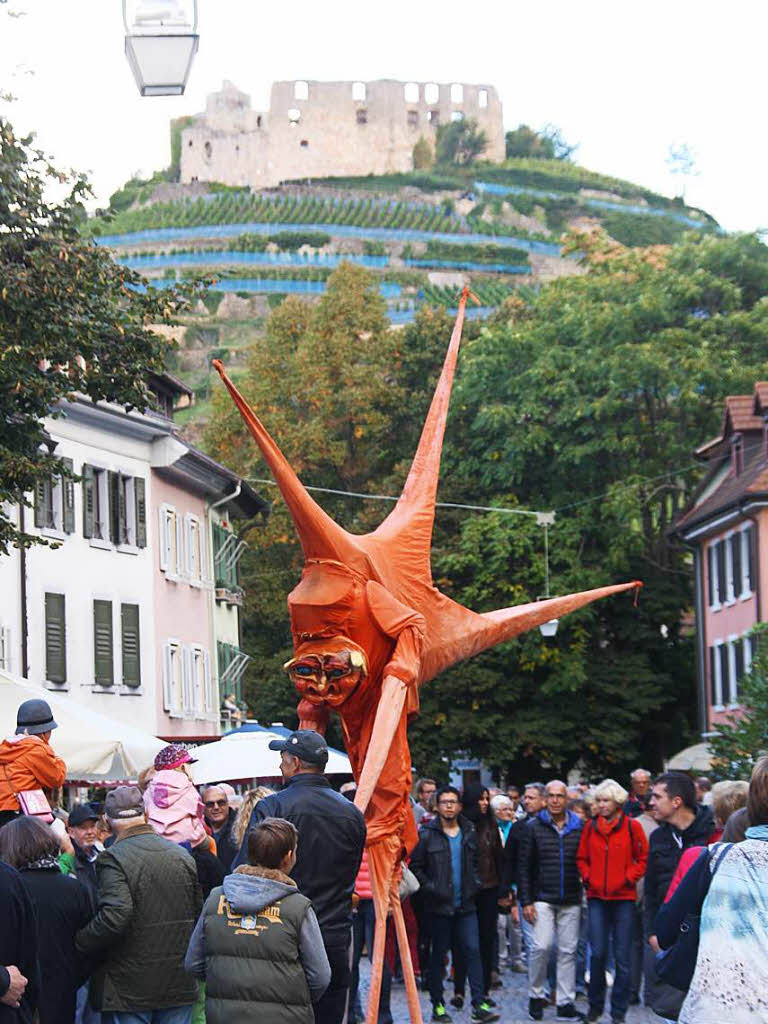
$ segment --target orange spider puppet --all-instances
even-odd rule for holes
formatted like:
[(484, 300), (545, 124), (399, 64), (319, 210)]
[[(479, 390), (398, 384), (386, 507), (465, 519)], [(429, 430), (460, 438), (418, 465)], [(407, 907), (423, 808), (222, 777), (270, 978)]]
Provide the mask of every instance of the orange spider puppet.
[(373, 1024), (378, 1008), (387, 914), (393, 914), (412, 1021), (422, 1020), (398, 891), (403, 857), (413, 849), (417, 836), (410, 804), (411, 764), (406, 732), (408, 719), (419, 710), (419, 686), (457, 662), (602, 597), (640, 586), (631, 582), (478, 615), (440, 593), (432, 581), (430, 551), (441, 451), (467, 296), (465, 289), (441, 374), (405, 486), (395, 507), (375, 532), (360, 536), (346, 532), (311, 498), (262, 424), (225, 374), (219, 361), (214, 362), (275, 478), (295, 524), (306, 560), (301, 580), (288, 598), (295, 656), (285, 666), (298, 692), (300, 727), (325, 731), (332, 709), (340, 715), (345, 744), (357, 783), (356, 804), (366, 816), (368, 860), (373, 881), (376, 918), (373, 962), (367, 1021)]

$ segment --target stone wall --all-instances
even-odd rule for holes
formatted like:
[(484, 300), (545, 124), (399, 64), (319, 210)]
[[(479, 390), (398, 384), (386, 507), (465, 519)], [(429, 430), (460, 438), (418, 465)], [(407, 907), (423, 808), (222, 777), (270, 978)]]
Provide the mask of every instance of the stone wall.
[(422, 136), (434, 147), (438, 125), (463, 117), (476, 120), (489, 139), (484, 157), (497, 163), (505, 158), (502, 106), (495, 89), (489, 85), (415, 83), (380, 80), (368, 83), (283, 81), (272, 84), (269, 112), (252, 111), (249, 97), (227, 81), (220, 92), (209, 95), (205, 111), (182, 133), (181, 182), (213, 181), (256, 188), (270, 187), (290, 179), (377, 174), (413, 170), (413, 147)]

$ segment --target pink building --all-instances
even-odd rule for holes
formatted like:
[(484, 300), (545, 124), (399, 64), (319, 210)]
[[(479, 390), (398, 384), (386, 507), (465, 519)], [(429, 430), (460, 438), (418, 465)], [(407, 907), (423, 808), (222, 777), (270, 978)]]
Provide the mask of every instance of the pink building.
[(768, 598), (768, 382), (758, 382), (752, 395), (727, 397), (721, 434), (698, 449), (695, 455), (709, 464), (709, 470), (690, 508), (677, 523), (676, 534), (693, 550), (695, 563), (698, 692), (699, 698), (699, 727), (703, 735), (717, 730), (718, 724), (740, 707), (739, 682), (751, 664), (752, 646), (748, 633), (756, 623), (764, 621)]

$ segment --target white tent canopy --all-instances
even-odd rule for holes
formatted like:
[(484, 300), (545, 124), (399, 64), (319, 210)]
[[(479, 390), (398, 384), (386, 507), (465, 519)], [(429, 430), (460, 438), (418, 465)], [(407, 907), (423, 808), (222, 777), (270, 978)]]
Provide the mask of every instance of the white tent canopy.
[(151, 734), (92, 710), (66, 695), (37, 688), (0, 670), (0, 733), (4, 736), (15, 732), (17, 709), (22, 702), (31, 699), (43, 699), (51, 706), (58, 728), (52, 733), (51, 744), (56, 754), (66, 760), (68, 780), (100, 782), (135, 779), (140, 771), (152, 763), (155, 756), (165, 743)]
[(712, 753), (707, 743), (703, 742), (686, 748), (675, 754), (667, 763), (666, 769), (680, 771), (692, 771), (704, 773), (712, 770)]
[[(274, 778), (280, 775), (280, 752), (269, 749), (269, 741), (285, 738), (275, 731), (243, 731), (224, 736), (221, 740), (197, 747), (192, 753), (198, 760), (192, 767), (192, 776), (197, 785), (210, 783), (259, 778)], [(325, 774), (351, 774), (352, 770), (347, 756), (335, 750), (329, 750), (329, 759), (325, 770)]]

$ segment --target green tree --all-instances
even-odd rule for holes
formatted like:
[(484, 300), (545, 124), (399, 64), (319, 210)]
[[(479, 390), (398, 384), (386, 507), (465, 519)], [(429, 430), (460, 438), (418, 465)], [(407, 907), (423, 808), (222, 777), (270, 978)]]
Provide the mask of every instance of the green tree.
[(745, 708), (743, 713), (727, 715), (725, 724), (719, 726), (719, 732), (708, 739), (708, 744), (713, 754), (717, 773), (724, 778), (748, 780), (758, 759), (768, 751), (768, 642), (768, 624), (762, 623), (755, 627), (750, 634), (754, 654), (750, 669), (740, 681), (740, 700)]
[[(192, 291), (138, 289), (147, 283), (138, 274), (115, 263), (108, 249), (83, 240), (79, 231), (84, 218), (83, 203), (91, 192), (84, 176), (58, 172), (28, 138), (17, 138), (9, 122), (0, 118), (0, 407), (4, 431), (0, 440), (0, 552), (6, 553), (10, 545), (27, 545), (39, 540), (19, 529), (5, 509), (19, 503), (27, 504), (37, 481), (66, 470), (45, 448), (44, 417), (61, 415), (60, 402), (74, 394), (142, 409), (151, 403), (145, 383), (147, 371), (163, 369), (168, 344), (147, 326), (152, 323), (170, 322)], [(54, 191), (65, 194), (58, 201), (47, 198)]]
[(508, 131), (505, 137), (507, 158), (526, 158), (556, 160), (569, 160), (578, 147), (567, 143), (558, 127), (548, 124), (538, 132), (525, 124), (520, 124), (516, 129)]
[[(462, 748), (482, 757), (499, 772), (529, 773), (544, 764), (559, 774), (580, 763), (587, 772), (623, 771), (639, 761), (655, 766), (691, 739), (695, 706), (692, 639), (679, 626), (691, 603), (690, 558), (669, 538), (674, 516), (687, 504), (700, 474), (690, 452), (717, 429), (724, 395), (751, 390), (766, 356), (768, 250), (753, 237), (693, 239), (673, 248), (628, 251), (600, 236), (572, 242), (584, 255), (586, 274), (550, 283), (528, 306), (512, 299), (480, 336), (463, 348), (445, 454), (441, 497), (449, 501), (559, 511), (549, 537), (553, 594), (636, 578), (646, 581), (638, 610), (624, 597), (597, 603), (563, 620), (555, 640), (546, 643), (536, 631), (449, 672), (422, 691), (422, 716), (413, 725), (414, 757), (420, 768), (436, 768), (436, 761)], [(479, 611), (534, 600), (545, 591), (543, 530), (524, 516), (463, 514), (439, 514), (433, 564), (441, 588)]]
[(432, 165), (434, 157), (432, 147), (422, 135), (413, 148), (413, 166), (414, 170), (428, 170)]
[(477, 121), (472, 119), (461, 119), (438, 127), (436, 143), (435, 158), (436, 165), (444, 167), (454, 165), (469, 166), (485, 151), (488, 141), (486, 133), (478, 128)]

